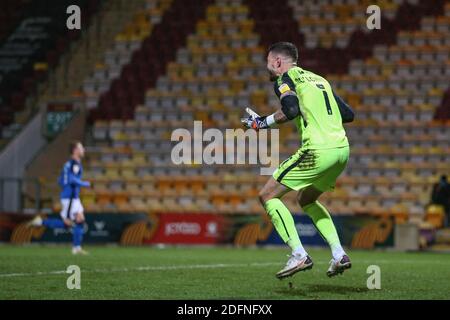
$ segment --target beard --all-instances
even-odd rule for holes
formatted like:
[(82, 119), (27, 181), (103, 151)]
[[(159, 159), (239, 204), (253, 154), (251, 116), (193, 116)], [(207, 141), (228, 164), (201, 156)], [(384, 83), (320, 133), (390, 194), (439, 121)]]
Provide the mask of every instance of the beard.
[(276, 81), (278, 77), (273, 71), (269, 70), (269, 79), (271, 82), (275, 82)]

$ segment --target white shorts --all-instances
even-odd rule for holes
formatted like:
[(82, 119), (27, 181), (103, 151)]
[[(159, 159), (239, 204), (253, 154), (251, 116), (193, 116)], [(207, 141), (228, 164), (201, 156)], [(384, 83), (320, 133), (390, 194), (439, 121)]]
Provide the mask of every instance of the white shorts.
[(75, 220), (76, 216), (79, 212), (84, 212), (84, 209), (79, 198), (75, 199), (61, 199), (61, 203), (62, 209), (60, 213), (61, 217), (65, 219)]

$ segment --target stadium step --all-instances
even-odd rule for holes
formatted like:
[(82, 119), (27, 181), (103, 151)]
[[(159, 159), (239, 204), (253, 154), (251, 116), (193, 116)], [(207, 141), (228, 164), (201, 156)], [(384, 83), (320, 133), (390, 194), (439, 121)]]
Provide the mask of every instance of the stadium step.
[[(57, 66), (69, 53), (73, 44), (77, 43), (82, 33), (78, 30), (68, 30), (65, 26), (65, 16), (60, 12), (65, 12), (67, 7), (72, 2), (64, 0), (50, 7), (43, 1), (21, 1), (26, 3), (20, 14), (21, 21), (14, 23), (15, 28), (12, 32), (10, 37), (6, 38), (3, 44), (1, 56), (7, 60), (11, 60), (12, 65), (16, 64), (16, 68), (0, 71), (0, 135), (7, 140), (15, 136), (39, 109), (41, 97), (45, 96), (51, 79), (53, 79)], [(26, 21), (43, 15), (49, 18), (49, 27), (42, 27), (41, 22), (37, 23), (33, 28), (45, 30), (45, 35), (41, 36), (39, 41), (33, 42), (34, 50), (17, 53), (15, 48), (23, 47), (24, 26)], [(99, 9), (99, 0), (90, 1), (84, 0), (79, 2), (81, 9), (84, 13), (83, 19), (86, 27), (90, 24), (92, 18)], [(17, 64), (17, 58), (21, 57), (21, 62)]]

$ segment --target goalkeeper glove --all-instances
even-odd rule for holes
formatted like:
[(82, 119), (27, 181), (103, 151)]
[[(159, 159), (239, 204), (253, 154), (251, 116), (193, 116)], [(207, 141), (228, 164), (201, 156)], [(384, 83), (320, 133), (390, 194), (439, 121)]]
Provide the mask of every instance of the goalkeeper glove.
[(242, 119), (243, 124), (248, 128), (251, 128), (256, 130), (269, 128), (270, 126), (268, 125), (266, 119), (268, 118), (265, 116), (261, 117), (257, 117), (255, 118), (251, 116), (247, 117), (249, 118)]
[(249, 114), (249, 118), (242, 118), (241, 121), (247, 128), (251, 128), (256, 130), (269, 128), (271, 124), (267, 122), (267, 117), (265, 116), (262, 117), (252, 110), (252, 109), (248, 107), (244, 110)]

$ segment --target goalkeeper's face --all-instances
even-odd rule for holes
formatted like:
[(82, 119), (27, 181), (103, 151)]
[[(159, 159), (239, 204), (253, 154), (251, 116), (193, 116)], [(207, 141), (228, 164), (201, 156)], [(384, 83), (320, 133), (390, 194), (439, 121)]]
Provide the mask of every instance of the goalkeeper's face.
[(276, 80), (280, 74), (280, 70), (282, 63), (281, 57), (279, 55), (275, 55), (271, 52), (270, 52), (267, 57), (267, 68), (269, 72), (270, 80), (272, 82)]

